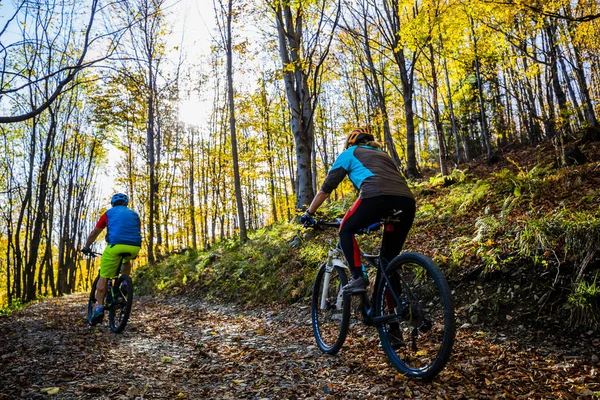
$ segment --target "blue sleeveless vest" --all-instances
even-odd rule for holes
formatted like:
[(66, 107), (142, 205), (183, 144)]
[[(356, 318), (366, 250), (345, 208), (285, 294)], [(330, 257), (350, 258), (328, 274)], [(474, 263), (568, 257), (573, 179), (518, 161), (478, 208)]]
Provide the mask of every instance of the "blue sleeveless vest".
[(141, 246), (142, 240), (140, 229), (140, 219), (138, 213), (125, 206), (116, 206), (106, 211), (107, 223), (107, 229), (106, 240), (109, 245), (122, 244), (137, 246)]

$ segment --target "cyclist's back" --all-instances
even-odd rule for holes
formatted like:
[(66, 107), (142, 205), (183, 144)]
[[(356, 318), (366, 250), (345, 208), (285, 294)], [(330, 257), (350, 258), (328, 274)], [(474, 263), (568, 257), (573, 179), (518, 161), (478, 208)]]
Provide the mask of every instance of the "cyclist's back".
[(141, 222), (138, 213), (124, 205), (118, 205), (106, 211), (100, 219), (97, 225), (100, 228), (107, 228), (106, 240), (109, 245), (122, 244), (136, 246), (141, 246), (142, 240), (140, 226)]
[(122, 262), (122, 274), (129, 275), (131, 268), (131, 260), (137, 257), (140, 250), (142, 241), (141, 232), (141, 222), (138, 213), (128, 208), (129, 199), (125, 194), (118, 193), (111, 197), (112, 208), (107, 210), (100, 218), (95, 227), (89, 236), (83, 249), (83, 253), (92, 253), (90, 247), (102, 231), (107, 228), (106, 240), (108, 245), (102, 254), (97, 291), (97, 305), (94, 311), (93, 323), (101, 322), (104, 314), (103, 304), (106, 290), (107, 279), (114, 277), (118, 272), (119, 267)]

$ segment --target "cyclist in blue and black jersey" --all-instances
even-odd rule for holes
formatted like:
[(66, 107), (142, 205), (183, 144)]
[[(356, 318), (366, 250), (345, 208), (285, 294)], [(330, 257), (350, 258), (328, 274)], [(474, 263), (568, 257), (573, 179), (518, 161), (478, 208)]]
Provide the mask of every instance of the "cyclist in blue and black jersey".
[(92, 319), (92, 325), (101, 322), (104, 316), (104, 300), (107, 290), (107, 280), (115, 276), (121, 260), (121, 253), (130, 253), (123, 261), (122, 273), (129, 275), (131, 268), (131, 260), (137, 256), (140, 250), (142, 241), (141, 232), (141, 222), (138, 213), (128, 208), (129, 199), (127, 195), (118, 192), (111, 199), (112, 208), (106, 211), (100, 218), (95, 227), (87, 238), (86, 243), (82, 250), (84, 254), (92, 254), (90, 247), (104, 228), (107, 228), (106, 238), (107, 246), (102, 255), (100, 269), (100, 277), (97, 284), (96, 295), (97, 302)]
[(388, 262), (400, 253), (414, 219), (416, 207), (414, 197), (405, 180), (392, 160), (381, 148), (381, 144), (375, 140), (368, 128), (356, 128), (348, 135), (344, 151), (339, 156), (328, 173), (322, 186), (301, 219), (303, 223), (314, 224), (313, 216), (319, 207), (347, 175), (359, 193), (359, 197), (343, 218), (339, 231), (340, 245), (352, 271), (352, 279), (344, 288), (345, 293), (360, 294), (366, 292), (366, 283), (363, 277), (360, 250), (355, 238), (357, 232), (386, 217), (394, 210), (402, 212), (401, 222), (386, 225), (381, 247), (381, 255)]

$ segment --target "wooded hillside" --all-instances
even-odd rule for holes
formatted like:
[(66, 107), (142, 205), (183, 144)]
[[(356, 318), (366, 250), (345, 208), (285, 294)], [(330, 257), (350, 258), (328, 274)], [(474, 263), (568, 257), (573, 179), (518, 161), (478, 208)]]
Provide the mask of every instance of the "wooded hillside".
[[(56, 1), (14, 1), (0, 7), (0, 142), (0, 307), (86, 289), (95, 268), (78, 251), (115, 191), (127, 192), (143, 220), (143, 256), (137, 265), (152, 265), (183, 249), (204, 252), (219, 242), (244, 243), (256, 231), (292, 219), (311, 200), (340, 150), (350, 127), (368, 124), (422, 199), (416, 233), (420, 243), (430, 243), (425, 230), (445, 231), (446, 253), (435, 247), (423, 249), (450, 271), (477, 256), (484, 271), (504, 270), (515, 251), (548, 268), (547, 275), (568, 280), (551, 282), (552, 291), (559, 284), (597, 297), (596, 283), (598, 228), (597, 152), (591, 143), (599, 139), (600, 59), (600, 7), (596, 1), (440, 0), (406, 1), (376, 0), (265, 2), (215, 0), (201, 10), (214, 10), (215, 30), (210, 38), (211, 52), (197, 59), (174, 31), (186, 10), (167, 0), (133, 0), (112, 3)], [(205, 122), (192, 124), (182, 121), (181, 103), (196, 101), (199, 114), (206, 113)], [(540, 164), (533, 165), (506, 153), (515, 148), (536, 150)], [(449, 218), (473, 214), (478, 235), (459, 224), (448, 225)], [(333, 201), (350, 201), (353, 191), (348, 182), (333, 193)], [(569, 196), (552, 203), (546, 201), (562, 184)], [(564, 274), (563, 262), (574, 253), (574, 274)], [(502, 166), (485, 179), (477, 166)], [(520, 207), (531, 208), (532, 214), (507, 212)]]

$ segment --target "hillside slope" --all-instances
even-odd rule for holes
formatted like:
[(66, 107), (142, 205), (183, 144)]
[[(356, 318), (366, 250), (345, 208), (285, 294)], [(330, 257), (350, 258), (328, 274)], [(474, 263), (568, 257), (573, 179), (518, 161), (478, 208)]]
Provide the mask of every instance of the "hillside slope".
[[(474, 161), (453, 171), (451, 179), (426, 177), (412, 185), (418, 201), (417, 218), (404, 250), (420, 251), (433, 258), (448, 276), (456, 298), (459, 322), (509, 328), (528, 326), (564, 330), (580, 330), (594, 336), (600, 325), (600, 286), (595, 283), (599, 268), (600, 217), (600, 144), (588, 143), (580, 146), (588, 162), (565, 168), (554, 167), (554, 150), (549, 142), (534, 148), (506, 151), (492, 164)], [(328, 246), (336, 240), (334, 231), (304, 231), (295, 223), (282, 223), (252, 233), (250, 241), (242, 245), (234, 240), (224, 241), (203, 252), (188, 251), (171, 257), (161, 265), (139, 269), (135, 277), (142, 293), (184, 293), (191, 296), (214, 297), (250, 304), (306, 302), (316, 270), (325, 257)], [(324, 208), (323, 219), (342, 216), (353, 199), (349, 198)], [(361, 246), (376, 248), (379, 237), (361, 237)]]

